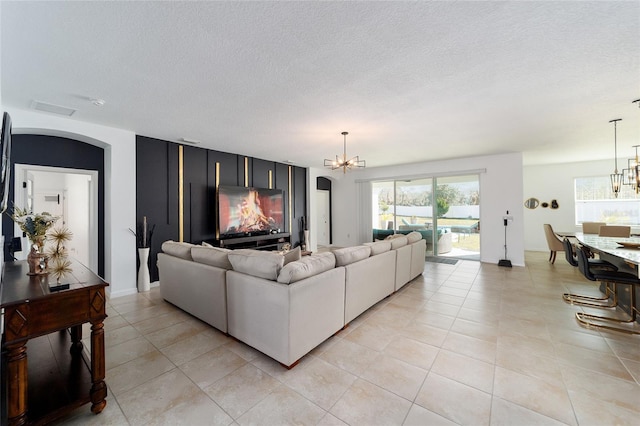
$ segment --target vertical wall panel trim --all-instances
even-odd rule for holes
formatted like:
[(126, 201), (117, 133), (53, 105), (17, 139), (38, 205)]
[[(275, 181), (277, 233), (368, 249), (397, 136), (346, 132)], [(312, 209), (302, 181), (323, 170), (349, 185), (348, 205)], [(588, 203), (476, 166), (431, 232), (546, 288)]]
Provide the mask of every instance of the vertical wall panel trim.
[(289, 230), (290, 234), (293, 230), (292, 227), (293, 207), (292, 198), (293, 189), (292, 170), (292, 166), (288, 166), (288, 189), (289, 211)]
[(170, 178), (170, 174), (168, 171), (168, 167), (170, 163), (171, 154), (170, 147), (173, 144), (166, 143), (166, 165), (167, 170), (166, 179), (166, 191), (167, 189), (166, 198), (167, 201), (166, 206), (166, 224), (169, 225), (171, 224), (170, 200), (170, 196), (171, 192), (170, 189), (171, 183)]
[(184, 237), (184, 189), (183, 185), (184, 181), (184, 164), (183, 149), (184, 147), (180, 144), (178, 154), (178, 160), (179, 186), (178, 190), (179, 198), (179, 241), (183, 243)]
[(249, 178), (248, 161), (248, 157), (244, 157), (244, 186), (247, 187), (249, 186)]
[(219, 195), (220, 173), (220, 163), (216, 161), (215, 166), (215, 194), (216, 198), (215, 203), (216, 203), (215, 216), (215, 222), (216, 238), (218, 241), (220, 237), (219, 220)]
[(273, 189), (273, 172), (274, 171), (270, 170), (268, 172), (268, 187), (269, 189)]

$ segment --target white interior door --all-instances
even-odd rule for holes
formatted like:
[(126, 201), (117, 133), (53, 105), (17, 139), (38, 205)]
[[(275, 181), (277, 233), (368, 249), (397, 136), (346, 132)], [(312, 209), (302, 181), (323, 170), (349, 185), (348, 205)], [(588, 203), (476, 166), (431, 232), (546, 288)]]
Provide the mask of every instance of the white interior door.
[(326, 246), (330, 245), (330, 191), (324, 190), (317, 190), (317, 209), (316, 213), (318, 220), (316, 221), (317, 231), (317, 246)]

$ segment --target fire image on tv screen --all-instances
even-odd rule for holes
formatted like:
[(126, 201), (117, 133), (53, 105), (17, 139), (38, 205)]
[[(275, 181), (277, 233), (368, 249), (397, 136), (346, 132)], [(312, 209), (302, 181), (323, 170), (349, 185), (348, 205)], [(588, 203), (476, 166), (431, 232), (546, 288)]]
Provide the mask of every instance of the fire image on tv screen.
[(220, 234), (227, 237), (240, 235), (279, 232), (284, 229), (284, 199), (282, 190), (256, 188), (252, 187), (233, 187), (220, 185), (218, 193), (219, 223)]

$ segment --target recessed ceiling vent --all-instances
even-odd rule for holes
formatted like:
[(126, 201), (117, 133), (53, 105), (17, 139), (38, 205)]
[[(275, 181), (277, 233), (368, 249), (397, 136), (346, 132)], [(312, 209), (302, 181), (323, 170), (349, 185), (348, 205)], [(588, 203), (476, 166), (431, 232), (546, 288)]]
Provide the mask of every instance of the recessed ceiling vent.
[(76, 111), (75, 109), (43, 102), (34, 100), (31, 103), (30, 107), (33, 109), (46, 112), (62, 115), (68, 116), (72, 116)]
[(193, 139), (187, 138), (182, 138), (181, 137), (180, 142), (182, 142), (195, 145), (200, 143), (200, 140)]

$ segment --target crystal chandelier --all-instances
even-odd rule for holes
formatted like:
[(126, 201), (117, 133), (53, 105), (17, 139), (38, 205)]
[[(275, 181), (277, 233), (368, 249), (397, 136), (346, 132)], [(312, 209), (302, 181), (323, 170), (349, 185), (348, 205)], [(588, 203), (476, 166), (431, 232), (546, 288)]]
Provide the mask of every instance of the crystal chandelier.
[[(640, 164), (638, 154), (638, 148), (640, 145), (634, 145), (633, 148), (635, 148), (635, 158), (629, 159), (628, 162), (628, 168), (623, 170), (624, 179), (623, 184), (627, 185), (631, 185), (634, 190), (635, 190), (636, 194), (640, 193)], [(636, 99), (631, 103), (637, 103), (640, 108), (640, 99)]]
[(610, 174), (612, 189), (615, 197), (617, 198), (620, 191), (623, 178), (623, 174), (618, 172), (617, 163), (617, 130), (616, 128), (617, 122), (623, 119), (615, 119), (608, 122), (614, 122), (614, 152), (615, 168), (614, 173)]
[(638, 148), (640, 145), (634, 145), (633, 148), (635, 148), (635, 158), (628, 159), (628, 168), (623, 170), (624, 179), (623, 184), (632, 186), (633, 189), (638, 193), (640, 190), (640, 166), (638, 154)]
[(363, 168), (367, 166), (365, 160), (360, 160), (358, 156), (353, 157), (347, 161), (346, 144), (346, 137), (349, 133), (345, 131), (341, 133), (344, 137), (343, 154), (341, 159), (337, 154), (334, 160), (324, 159), (324, 166), (333, 170), (342, 168), (344, 174), (348, 169), (359, 168)]

